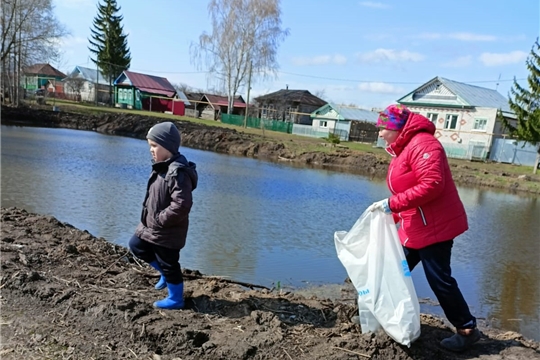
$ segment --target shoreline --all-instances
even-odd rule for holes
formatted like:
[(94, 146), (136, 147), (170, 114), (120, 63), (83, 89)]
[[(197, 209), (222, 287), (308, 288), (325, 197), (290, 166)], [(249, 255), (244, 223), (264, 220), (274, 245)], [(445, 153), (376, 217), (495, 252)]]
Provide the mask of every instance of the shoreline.
[[(330, 170), (351, 173), (372, 178), (385, 179), (390, 158), (379, 150), (367, 151), (352, 150), (343, 146), (337, 147), (324, 146), (320, 141), (314, 144), (314, 139), (302, 139), (298, 137), (291, 137), (287, 142), (286, 138), (276, 138), (244, 132), (242, 128), (235, 129), (208, 125), (183, 119), (174, 120), (182, 131), (182, 146), (225, 154), (255, 158), (267, 161), (285, 163), (298, 167)], [(174, 119), (126, 113), (112, 113), (104, 112), (99, 115), (65, 111), (60, 112), (26, 107), (14, 108), (2, 106), (1, 125), (62, 128), (93, 131), (105, 134), (143, 139), (148, 129), (157, 122)], [(450, 159), (454, 181), (459, 186), (501, 191), (524, 196), (540, 197), (540, 174), (524, 173), (524, 169), (506, 164), (474, 162), (463, 160)], [(309, 142), (309, 146), (301, 143), (304, 141)]]

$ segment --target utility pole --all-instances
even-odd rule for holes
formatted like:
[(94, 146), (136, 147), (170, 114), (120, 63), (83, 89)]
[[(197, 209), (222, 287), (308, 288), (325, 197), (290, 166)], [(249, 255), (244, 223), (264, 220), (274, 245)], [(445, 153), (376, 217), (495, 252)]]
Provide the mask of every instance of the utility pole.
[(244, 128), (248, 127), (247, 126), (247, 120), (249, 108), (250, 96), (251, 83), (252, 69), (252, 60), (250, 60), (249, 69), (248, 79), (247, 98), (246, 109), (244, 119)]

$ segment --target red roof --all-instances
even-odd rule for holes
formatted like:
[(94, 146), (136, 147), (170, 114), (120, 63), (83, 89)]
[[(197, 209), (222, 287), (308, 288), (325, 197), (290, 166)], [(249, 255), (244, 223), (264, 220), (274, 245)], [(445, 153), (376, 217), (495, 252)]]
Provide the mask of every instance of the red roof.
[(172, 97), (176, 94), (176, 90), (166, 78), (150, 75), (133, 72), (125, 70), (124, 73), (134, 87), (138, 88), (140, 91)]
[[(212, 105), (227, 106), (228, 106), (228, 99), (227, 97), (215, 95), (205, 94), (205, 95), (208, 100)], [(236, 98), (233, 102), (233, 107), (244, 108), (246, 107), (246, 103), (240, 98)]]

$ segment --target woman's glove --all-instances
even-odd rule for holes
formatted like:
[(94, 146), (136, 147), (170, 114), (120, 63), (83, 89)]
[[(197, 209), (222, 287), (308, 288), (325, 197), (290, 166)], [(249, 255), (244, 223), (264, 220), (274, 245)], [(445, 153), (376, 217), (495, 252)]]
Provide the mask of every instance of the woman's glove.
[(372, 212), (376, 210), (379, 210), (385, 213), (386, 214), (391, 214), (392, 212), (389, 206), (388, 198), (383, 200), (375, 202), (366, 209)]

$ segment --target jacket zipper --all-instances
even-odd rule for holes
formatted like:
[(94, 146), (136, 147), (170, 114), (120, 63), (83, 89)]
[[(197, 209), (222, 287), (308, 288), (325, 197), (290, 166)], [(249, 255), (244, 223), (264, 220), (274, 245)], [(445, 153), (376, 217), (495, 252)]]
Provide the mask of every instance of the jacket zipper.
[(421, 207), (418, 207), (419, 210), (421, 215), (424, 226), (427, 226), (427, 222), (425, 218), (425, 216)]
[(393, 166), (390, 170), (390, 172), (388, 178), (388, 182), (390, 189), (393, 194), (395, 194), (395, 192), (392, 186), (391, 175), (392, 177), (393, 168)]

